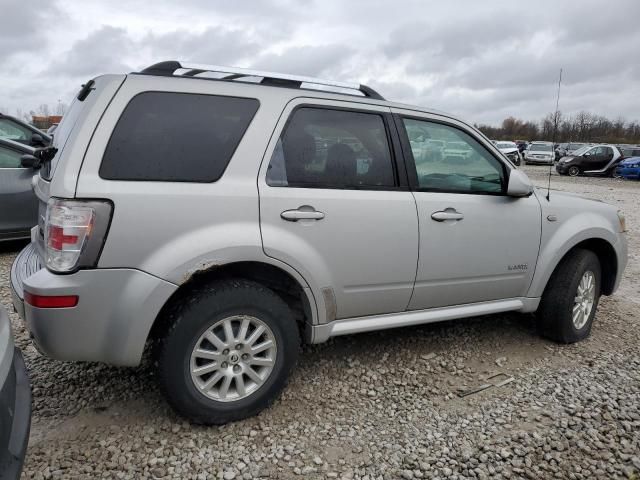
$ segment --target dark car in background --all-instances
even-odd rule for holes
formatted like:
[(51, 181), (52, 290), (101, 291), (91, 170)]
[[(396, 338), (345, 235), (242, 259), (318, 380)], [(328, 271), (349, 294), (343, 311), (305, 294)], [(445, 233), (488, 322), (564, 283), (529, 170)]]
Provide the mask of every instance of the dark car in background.
[(49, 145), (52, 141), (52, 137), (30, 124), (11, 116), (0, 113), (0, 139), (6, 139), (34, 147), (44, 147)]
[(633, 146), (623, 145), (625, 146), (620, 145), (618, 147), (622, 153), (623, 156), (626, 160), (626, 158), (635, 157), (639, 157), (640, 155), (640, 146)]
[(616, 171), (617, 164), (624, 158), (622, 153), (617, 146), (609, 144), (603, 144), (601, 145), (588, 145), (576, 151), (573, 155), (564, 157), (560, 159), (556, 166), (556, 171), (562, 175), (576, 176), (580, 174), (606, 176), (614, 176)]
[(575, 152), (583, 148), (593, 144), (582, 142), (562, 143), (555, 149), (556, 157), (556, 161), (563, 157), (567, 156), (571, 156), (575, 154)]
[(519, 153), (520, 151), (521, 157), (524, 155), (524, 152), (529, 144), (529, 142), (521, 140), (515, 140)]
[(4, 308), (0, 304), (0, 480), (17, 480), (20, 476), (28, 442), (31, 422), (31, 391), (26, 367), (20, 351), (14, 344), (10, 320)]
[(22, 167), (21, 158), (24, 154), (33, 155), (35, 149), (30, 146), (10, 140), (0, 138), (0, 241), (29, 238), (31, 228), (37, 224), (38, 201), (32, 187), (33, 169)]

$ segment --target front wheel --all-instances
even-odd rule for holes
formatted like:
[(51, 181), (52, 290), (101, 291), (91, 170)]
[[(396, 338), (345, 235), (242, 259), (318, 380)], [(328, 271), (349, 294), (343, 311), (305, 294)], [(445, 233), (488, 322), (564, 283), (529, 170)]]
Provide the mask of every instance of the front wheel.
[(160, 385), (170, 405), (180, 414), (195, 423), (206, 424), (221, 424), (255, 415), (272, 403), (282, 390), (298, 356), (299, 336), (297, 325), (287, 304), (271, 290), (257, 283), (244, 280), (229, 280), (212, 284), (194, 292), (173, 308), (169, 318), (170, 326), (158, 352), (158, 360)]
[(544, 336), (560, 343), (573, 343), (581, 340), (589, 336), (600, 296), (601, 280), (601, 267), (598, 257), (590, 250), (577, 249), (563, 259), (554, 272), (545, 289), (537, 314), (540, 333)]
[(568, 175), (571, 176), (577, 176), (580, 174), (580, 170), (579, 167), (575, 166), (571, 166), (568, 170)]

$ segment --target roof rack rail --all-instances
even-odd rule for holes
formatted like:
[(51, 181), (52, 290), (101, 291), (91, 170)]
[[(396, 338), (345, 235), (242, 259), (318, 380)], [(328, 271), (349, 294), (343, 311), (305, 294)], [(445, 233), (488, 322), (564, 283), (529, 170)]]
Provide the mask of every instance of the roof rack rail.
[(301, 84), (308, 84), (310, 89), (314, 86), (328, 87), (338, 89), (356, 91), (366, 97), (378, 100), (386, 100), (378, 93), (367, 85), (326, 80), (310, 77), (254, 70), (250, 69), (212, 65), (186, 63), (175, 61), (164, 61), (150, 66), (136, 73), (149, 75), (193, 77), (203, 73), (213, 73), (226, 74), (215, 80), (231, 81), (248, 77), (257, 77), (262, 79), (259, 84), (292, 88), (303, 88)]

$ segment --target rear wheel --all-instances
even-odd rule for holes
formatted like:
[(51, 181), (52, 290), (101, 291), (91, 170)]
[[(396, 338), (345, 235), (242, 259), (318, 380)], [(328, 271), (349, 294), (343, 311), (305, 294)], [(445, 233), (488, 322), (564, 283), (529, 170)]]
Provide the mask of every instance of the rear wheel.
[(207, 424), (221, 424), (255, 415), (274, 401), (282, 390), (297, 358), (299, 347), (299, 335), (296, 323), (288, 306), (277, 294), (260, 284), (244, 280), (232, 280), (213, 284), (196, 291), (175, 307), (170, 315), (170, 326), (158, 352), (159, 377), (161, 387), (170, 405), (180, 414), (196, 423)]
[(568, 170), (568, 175), (571, 176), (578, 176), (580, 173), (580, 168), (576, 166), (570, 166)]
[(590, 333), (600, 295), (601, 279), (601, 266), (598, 258), (593, 252), (588, 250), (578, 249), (571, 253), (562, 261), (553, 274), (546, 287), (537, 313), (539, 330), (542, 335), (560, 343), (571, 343), (579, 341), (587, 337)]

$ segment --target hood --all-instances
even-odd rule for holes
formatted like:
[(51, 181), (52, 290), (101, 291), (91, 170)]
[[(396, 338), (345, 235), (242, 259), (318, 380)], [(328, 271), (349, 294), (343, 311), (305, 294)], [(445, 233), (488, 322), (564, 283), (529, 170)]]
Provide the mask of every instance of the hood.
[(510, 147), (508, 148), (499, 148), (499, 150), (503, 153), (507, 154), (517, 152), (519, 148), (515, 147)]
[(567, 163), (576, 158), (579, 158), (575, 156), (564, 156), (560, 158), (559, 163)]
[(550, 193), (550, 202), (546, 201), (547, 188), (541, 187), (535, 187), (536, 194), (540, 200), (542, 208), (547, 208), (551, 207), (558, 211), (567, 210), (572, 210), (575, 212), (585, 212), (589, 211), (600, 212), (611, 214), (617, 212), (617, 207), (601, 200), (586, 197), (582, 195), (554, 189), (552, 181), (552, 187)]

